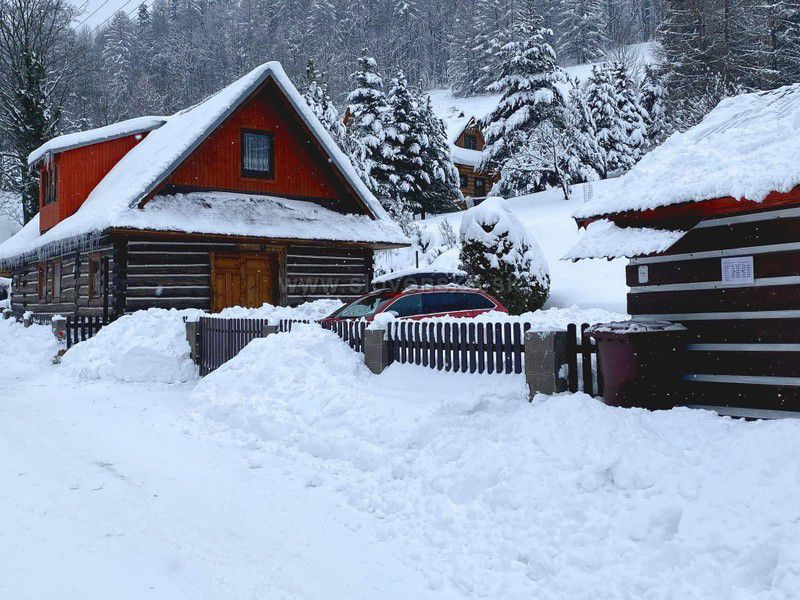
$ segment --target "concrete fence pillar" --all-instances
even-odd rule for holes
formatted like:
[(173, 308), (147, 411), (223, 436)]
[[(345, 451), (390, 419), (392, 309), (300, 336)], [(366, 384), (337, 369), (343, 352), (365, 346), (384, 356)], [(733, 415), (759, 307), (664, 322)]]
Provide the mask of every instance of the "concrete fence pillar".
[(190, 348), (190, 356), (193, 362), (199, 365), (200, 361), (200, 348), (199, 321), (186, 320), (185, 322), (186, 330), (186, 338)]
[(385, 329), (366, 329), (364, 333), (363, 346), (365, 364), (372, 373), (379, 374), (389, 366), (389, 347)]
[(269, 335), (275, 334), (279, 332), (279, 327), (276, 325), (265, 324), (262, 327), (261, 337), (266, 337)]
[(567, 359), (568, 337), (566, 331), (528, 331), (525, 335), (525, 375), (529, 388), (531, 399), (536, 393), (549, 394), (567, 391)]
[(51, 320), (51, 328), (53, 333), (57, 340), (62, 341), (66, 341), (67, 320), (65, 316), (59, 315), (55, 315)]

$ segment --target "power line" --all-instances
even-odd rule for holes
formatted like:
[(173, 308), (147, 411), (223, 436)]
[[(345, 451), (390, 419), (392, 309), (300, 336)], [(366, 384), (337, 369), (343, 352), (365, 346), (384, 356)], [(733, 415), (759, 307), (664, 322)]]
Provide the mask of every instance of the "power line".
[[(123, 9), (133, 0), (126, 0), (126, 2), (112, 13), (108, 16), (91, 30), (92, 35), (106, 23), (118, 13), (123, 11)], [(129, 16), (140, 6), (146, 2), (146, 0), (143, 0), (140, 4), (133, 8), (133, 10), (129, 13), (126, 15)]]
[(110, 1), (108, 0), (104, 0), (97, 8), (84, 19), (76, 26), (76, 29), (78, 29), (85, 23), (104, 6)]

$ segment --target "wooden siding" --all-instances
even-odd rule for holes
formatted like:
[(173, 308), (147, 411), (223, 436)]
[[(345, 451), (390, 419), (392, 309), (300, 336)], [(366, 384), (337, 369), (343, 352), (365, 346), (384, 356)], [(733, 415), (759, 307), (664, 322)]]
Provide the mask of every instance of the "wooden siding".
[(353, 300), (367, 292), (371, 281), (372, 265), (372, 251), (359, 249), (322, 248), (311, 246), (291, 246), (287, 249), (286, 262), (287, 303), (292, 306), (307, 301), (325, 298), (339, 298), (345, 301)]
[[(343, 212), (365, 212), (355, 200), (352, 191), (346, 188), (327, 156), (271, 80), (254, 96), (243, 104), (186, 159), (164, 183), (165, 189), (207, 189), (269, 194), (288, 197), (310, 199)], [(243, 177), (241, 159), (241, 133), (243, 129), (260, 130), (274, 135), (274, 178)]]
[[(702, 222), (663, 255), (633, 259), (626, 270), (627, 283), (631, 288), (628, 298), (628, 310), (635, 318), (664, 319), (682, 323), (689, 330), (683, 370), (686, 402), (690, 404), (731, 406), (775, 410), (800, 411), (800, 210), (782, 209), (769, 214), (745, 215)], [(753, 283), (722, 283), (721, 259), (737, 256), (753, 256)], [(647, 269), (647, 280), (640, 283), (639, 268)]]
[(339, 298), (345, 301), (352, 300), (368, 291), (372, 272), (372, 250), (318, 245), (296, 245), (283, 247), (261, 244), (198, 240), (176, 241), (139, 236), (135, 239), (108, 239), (96, 250), (89, 252), (73, 252), (62, 256), (62, 296), (58, 301), (40, 302), (38, 295), (38, 262), (32, 261), (13, 270), (12, 293), (12, 309), (19, 314), (29, 311), (42, 315), (63, 314), (102, 316), (104, 308), (102, 299), (89, 301), (89, 256), (98, 255), (109, 262), (109, 316), (118, 315), (152, 307), (184, 309), (193, 308), (210, 311), (212, 306), (211, 275), (211, 252), (267, 252), (278, 256), (278, 300), (281, 304), (296, 305), (306, 301), (327, 298)]
[(463, 130), (455, 141), (454, 145), (463, 148), (467, 148), (465, 137), (468, 135), (473, 135), (476, 139), (476, 146), (474, 149), (481, 152), (485, 147), (485, 139), (480, 129), (475, 126), (474, 120), (471, 120)]
[[(114, 265), (114, 246), (110, 240), (106, 240), (99, 248), (90, 252), (72, 252), (62, 255), (59, 259), (62, 266), (61, 297), (50, 301), (39, 299), (39, 262), (32, 261), (14, 269), (12, 273), (12, 308), (18, 315), (28, 311), (39, 315), (50, 316), (57, 314), (77, 314), (91, 316), (102, 316), (104, 311), (103, 298), (89, 300), (89, 257), (96, 255), (108, 261), (110, 277), (113, 277)], [(109, 303), (109, 312), (113, 311), (111, 303)], [(44, 261), (40, 264), (45, 264), (49, 261)], [(113, 280), (111, 284), (113, 290)]]
[(143, 133), (114, 139), (65, 151), (56, 155), (53, 160), (57, 171), (57, 201), (45, 206), (43, 202), (43, 192), (40, 188), (40, 230), (43, 232), (75, 213), (96, 186), (118, 161), (147, 134)]

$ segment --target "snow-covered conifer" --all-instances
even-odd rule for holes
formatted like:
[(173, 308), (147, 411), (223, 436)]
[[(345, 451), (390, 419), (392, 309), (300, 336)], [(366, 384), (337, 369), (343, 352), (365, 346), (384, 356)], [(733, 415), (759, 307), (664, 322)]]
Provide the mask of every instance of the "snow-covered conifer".
[(588, 63), (603, 56), (610, 43), (608, 38), (604, 7), (600, 0), (561, 0), (559, 7), (561, 11), (561, 18), (558, 24), (560, 35), (558, 41), (560, 56), (574, 60), (578, 63)]
[(428, 173), (429, 181), (422, 191), (421, 200), (423, 212), (428, 213), (440, 213), (455, 209), (454, 201), (462, 198), (459, 181), (459, 173), (453, 162), (449, 143), (443, 121), (435, 115), (429, 96), (424, 96), (418, 100), (421, 123), (425, 140), (422, 153), (423, 161), (423, 167)]
[(461, 247), (460, 256), (461, 268), (467, 273), (470, 284), (495, 295), (513, 315), (539, 309), (546, 301), (549, 293), (550, 281), (547, 263), (535, 239), (529, 234), (516, 216), (504, 206), (504, 199), (488, 198), (478, 206), (464, 212), (460, 232)]
[(611, 72), (606, 64), (592, 67), (592, 73), (586, 84), (586, 99), (594, 124), (594, 135), (602, 152), (603, 158), (596, 166), (601, 177), (605, 178), (611, 173), (623, 167), (626, 162), (625, 156), (628, 152), (628, 145), (625, 125), (622, 120), (618, 107), (619, 101)]
[(648, 116), (640, 101), (639, 90), (629, 75), (627, 68), (623, 62), (613, 61), (610, 66), (611, 77), (613, 82), (620, 121), (624, 129), (625, 151), (618, 159), (618, 168), (628, 170), (637, 162), (646, 151), (649, 145), (648, 133), (646, 123)]
[(376, 62), (364, 49), (358, 59), (357, 71), (352, 75), (354, 88), (348, 96), (347, 103), (349, 115), (348, 130), (351, 146), (351, 155), (358, 171), (376, 196), (384, 203), (385, 208), (392, 210), (389, 191), (393, 174), (391, 163), (392, 159), (392, 149), (386, 142), (386, 133), (385, 123), (390, 117), (390, 108), (383, 90), (383, 79), (378, 75)]
[(328, 94), (327, 85), (321, 81), (322, 75), (317, 69), (313, 60), (309, 60), (306, 70), (306, 79), (307, 87), (304, 96), (306, 102), (337, 144), (345, 153), (349, 153), (348, 140), (345, 128), (339, 113)]
[(533, 131), (543, 123), (557, 124), (563, 116), (563, 100), (557, 85), (565, 79), (563, 73), (556, 64), (555, 54), (548, 40), (551, 34), (549, 30), (543, 28), (539, 17), (517, 19), (510, 39), (501, 50), (502, 66), (497, 79), (489, 88), (494, 91), (503, 94), (496, 108), (481, 123), (487, 141), (478, 169), (484, 171), (495, 171), (500, 173), (500, 179), (493, 189), (493, 193), (509, 196), (538, 191), (545, 187), (546, 181), (539, 172), (527, 170), (513, 157), (529, 144)]

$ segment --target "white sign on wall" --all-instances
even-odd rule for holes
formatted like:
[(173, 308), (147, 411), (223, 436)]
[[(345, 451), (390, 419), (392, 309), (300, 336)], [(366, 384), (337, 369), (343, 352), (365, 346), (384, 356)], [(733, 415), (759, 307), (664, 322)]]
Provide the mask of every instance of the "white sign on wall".
[(721, 258), (722, 276), (722, 282), (733, 284), (750, 284), (754, 283), (753, 256), (747, 256), (743, 257)]
[(649, 279), (649, 269), (647, 265), (642, 265), (638, 267), (638, 279), (639, 283), (648, 283)]

